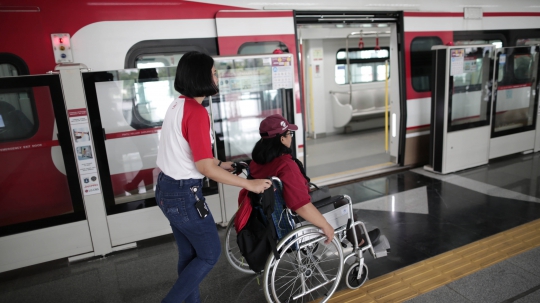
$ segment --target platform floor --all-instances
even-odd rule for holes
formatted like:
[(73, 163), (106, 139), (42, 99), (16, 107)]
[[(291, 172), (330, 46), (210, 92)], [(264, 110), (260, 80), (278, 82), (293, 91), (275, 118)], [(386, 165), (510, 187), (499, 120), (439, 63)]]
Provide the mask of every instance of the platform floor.
[[(371, 228), (378, 227), (388, 239), (392, 248), (388, 257), (374, 260), (370, 255), (365, 259), (369, 269), (370, 282), (352, 294), (343, 284), (330, 302), (399, 302), (407, 300), (411, 302), (540, 302), (540, 227), (536, 220), (540, 219), (540, 153), (501, 158), (483, 166), (444, 176), (429, 173), (420, 168), (387, 176), (332, 188), (334, 194), (348, 194), (353, 199), (357, 215)], [(70, 264), (64, 259), (0, 274), (0, 302), (160, 302), (176, 279), (177, 252), (172, 235), (139, 242), (137, 248), (112, 254), (104, 258), (88, 260)], [(264, 302), (262, 287), (255, 276), (234, 271), (223, 256), (200, 286), (203, 302)], [(410, 277), (422, 276), (414, 270), (427, 264), (444, 276), (443, 269), (456, 273), (458, 267), (460, 273), (426, 287), (405, 291), (397, 282), (415, 286)], [(497, 247), (502, 254), (479, 267), (481, 255), (494, 256), (489, 247)], [(460, 255), (464, 261), (446, 260), (448, 255)], [(514, 245), (518, 240), (530, 246)], [(222, 241), (225, 230), (219, 230)], [(477, 267), (467, 270), (469, 264)], [(472, 255), (464, 255), (465, 249)], [(533, 226), (526, 230), (522, 226)]]

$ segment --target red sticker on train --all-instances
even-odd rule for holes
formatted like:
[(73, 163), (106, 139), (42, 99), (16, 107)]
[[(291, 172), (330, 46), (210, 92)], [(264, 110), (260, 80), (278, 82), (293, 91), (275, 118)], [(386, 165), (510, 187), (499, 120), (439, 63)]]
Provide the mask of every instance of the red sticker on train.
[(46, 141), (35, 143), (20, 145), (13, 146), (2, 148), (0, 148), (0, 152), (4, 152), (17, 151), (33, 149), (38, 148), (44, 148), (48, 147), (59, 146), (59, 144), (58, 140), (52, 140), (50, 141)]
[(86, 116), (87, 114), (87, 110), (84, 108), (79, 108), (81, 109), (76, 109), (68, 110), (68, 115), (71, 119), (71, 117), (75, 117)]
[(122, 132), (106, 134), (106, 138), (107, 140), (111, 139), (115, 139), (128, 137), (145, 135), (158, 133), (161, 129), (161, 127), (157, 127), (155, 128), (138, 130)]

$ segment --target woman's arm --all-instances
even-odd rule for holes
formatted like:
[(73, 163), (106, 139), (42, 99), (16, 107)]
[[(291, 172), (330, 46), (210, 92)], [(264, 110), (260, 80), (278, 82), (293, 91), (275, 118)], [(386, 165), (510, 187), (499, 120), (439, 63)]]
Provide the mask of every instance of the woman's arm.
[(216, 159), (212, 158), (207, 158), (195, 162), (195, 165), (198, 171), (205, 176), (217, 182), (244, 188), (250, 191), (257, 193), (262, 193), (266, 189), (270, 187), (271, 181), (267, 179), (259, 179), (249, 180), (236, 176), (217, 166)]
[(325, 244), (329, 244), (332, 240), (334, 236), (334, 230), (332, 226), (328, 223), (326, 219), (312, 203), (308, 203), (294, 211), (303, 218), (316, 226), (322, 229), (324, 233), (328, 238)]

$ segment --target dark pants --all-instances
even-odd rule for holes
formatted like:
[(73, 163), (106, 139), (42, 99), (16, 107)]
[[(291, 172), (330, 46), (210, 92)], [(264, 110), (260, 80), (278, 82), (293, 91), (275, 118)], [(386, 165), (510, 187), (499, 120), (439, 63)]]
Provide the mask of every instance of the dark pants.
[(221, 251), (221, 247), (215, 222), (211, 213), (205, 218), (200, 217), (195, 207), (196, 199), (190, 188), (194, 186), (198, 186), (197, 194), (200, 200), (204, 200), (202, 193), (202, 179), (176, 180), (160, 172), (156, 189), (156, 202), (169, 221), (178, 247), (179, 257), (177, 270), (178, 278), (172, 288), (162, 302), (176, 302), (196, 303), (200, 302), (199, 284), (218, 261)]

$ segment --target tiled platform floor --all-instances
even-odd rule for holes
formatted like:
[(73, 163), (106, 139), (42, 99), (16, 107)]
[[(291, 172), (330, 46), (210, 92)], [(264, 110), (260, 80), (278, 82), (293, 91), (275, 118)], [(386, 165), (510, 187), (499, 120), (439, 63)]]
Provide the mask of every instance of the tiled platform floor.
[[(370, 227), (378, 227), (387, 237), (392, 247), (391, 254), (385, 258), (374, 260), (370, 257), (366, 259), (372, 279), (540, 218), (540, 153), (503, 158), (484, 166), (446, 176), (432, 175), (420, 169), (333, 188), (334, 193), (351, 195), (358, 215)], [(176, 278), (176, 250), (172, 235), (140, 242), (136, 249), (115, 253), (104, 258), (69, 264), (65, 260), (61, 260), (0, 274), (0, 302), (160, 302)], [(533, 249), (415, 298), (411, 302), (538, 302), (540, 279), (540, 249)], [(223, 257), (201, 285), (201, 294), (204, 302), (263, 302), (264, 297), (256, 276), (236, 272)], [(220, 230), (220, 235), (223, 240), (224, 230)]]

